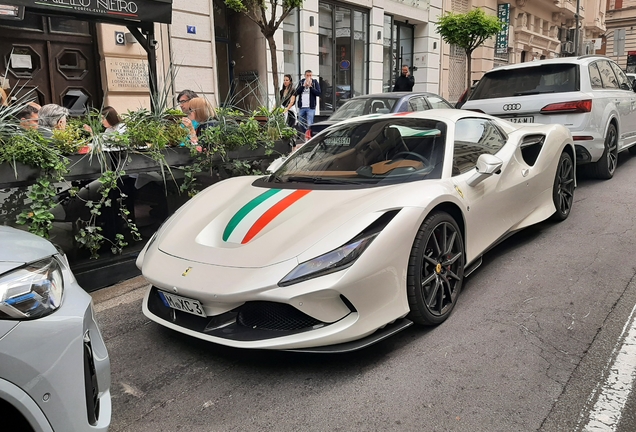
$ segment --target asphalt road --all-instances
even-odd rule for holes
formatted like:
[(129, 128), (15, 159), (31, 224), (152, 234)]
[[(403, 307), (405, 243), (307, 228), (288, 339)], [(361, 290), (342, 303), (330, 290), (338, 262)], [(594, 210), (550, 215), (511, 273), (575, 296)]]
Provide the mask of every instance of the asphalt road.
[[(140, 278), (94, 293), (97, 314), (112, 360), (113, 431), (366, 431), (389, 430), (414, 431), (561, 431), (590, 430), (595, 403), (614, 364), (625, 326), (636, 303), (635, 221), (636, 203), (636, 157), (621, 153), (618, 171), (610, 182), (580, 178), (571, 218), (560, 224), (546, 222), (518, 233), (488, 253), (481, 268), (467, 279), (458, 305), (449, 320), (437, 328), (414, 327), (369, 348), (344, 355), (326, 355), (236, 350), (210, 344), (164, 329), (145, 318), (140, 311), (145, 282)], [(627, 401), (619, 425), (605, 430), (636, 431), (636, 400), (632, 394)]]

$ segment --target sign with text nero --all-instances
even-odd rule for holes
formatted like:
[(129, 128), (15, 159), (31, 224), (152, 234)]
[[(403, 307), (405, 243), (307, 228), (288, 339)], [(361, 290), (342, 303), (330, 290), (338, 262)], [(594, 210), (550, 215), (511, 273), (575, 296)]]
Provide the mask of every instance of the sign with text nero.
[(497, 35), (496, 39), (495, 52), (497, 54), (503, 54), (507, 52), (508, 46), (509, 33), (510, 13), (510, 3), (502, 3), (498, 5), (498, 18), (503, 22), (503, 26), (501, 31)]
[(118, 58), (106, 57), (105, 60), (107, 83), (107, 87), (108, 91), (125, 92), (145, 92), (149, 91), (148, 82), (148, 64), (146, 60), (127, 58)]
[(53, 11), (70, 15), (83, 19), (96, 21), (128, 23), (132, 21), (154, 23), (171, 23), (172, 9), (172, 0), (167, 0), (3, 0), (3, 4), (17, 5), (40, 11)]

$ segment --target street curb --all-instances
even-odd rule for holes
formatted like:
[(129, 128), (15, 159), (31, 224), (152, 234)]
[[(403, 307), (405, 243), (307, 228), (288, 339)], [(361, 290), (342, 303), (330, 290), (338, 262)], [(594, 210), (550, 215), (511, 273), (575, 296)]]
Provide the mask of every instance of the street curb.
[(148, 284), (148, 283), (143, 276), (137, 276), (109, 287), (100, 289), (93, 292), (89, 293), (93, 299), (93, 304), (98, 305), (118, 297), (122, 297), (133, 291), (145, 288)]

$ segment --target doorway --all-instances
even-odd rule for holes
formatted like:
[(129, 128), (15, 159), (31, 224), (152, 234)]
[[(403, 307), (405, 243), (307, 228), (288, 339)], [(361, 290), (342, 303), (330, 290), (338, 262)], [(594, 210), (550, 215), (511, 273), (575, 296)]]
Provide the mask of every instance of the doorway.
[(213, 4), (215, 33), (216, 61), (216, 66), (218, 90), (218, 106), (232, 106), (232, 102), (234, 94), (234, 62), (232, 59), (232, 55), (229, 24), (227, 7), (223, 1), (219, 0), (214, 0)]
[(319, 3), (319, 77), (322, 94), (320, 101), (320, 112), (333, 112), (346, 101), (351, 98), (368, 92), (368, 12), (340, 6), (324, 2)]
[(28, 99), (42, 105), (54, 103), (68, 108), (72, 115), (82, 115), (93, 106), (101, 106), (102, 96), (96, 50), (94, 25), (88, 22), (62, 17), (42, 15), (26, 11), (23, 21), (0, 21), (0, 75), (8, 80), (12, 100)]
[(405, 22), (400, 22), (394, 21), (393, 30), (394, 35), (393, 42), (393, 75), (396, 79), (401, 73), (401, 69), (402, 65), (408, 65), (412, 76), (414, 71), (413, 60), (414, 28), (414, 26)]

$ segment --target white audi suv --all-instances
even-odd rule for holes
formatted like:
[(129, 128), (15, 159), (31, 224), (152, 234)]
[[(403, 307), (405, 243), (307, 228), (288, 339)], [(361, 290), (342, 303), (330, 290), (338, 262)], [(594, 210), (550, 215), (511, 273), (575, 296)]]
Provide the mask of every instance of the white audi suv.
[(518, 123), (563, 124), (570, 129), (575, 143), (577, 164), (588, 166), (591, 173), (598, 178), (607, 179), (612, 177), (616, 169), (618, 152), (629, 149), (630, 153), (636, 154), (636, 96), (632, 82), (614, 61), (604, 56), (590, 55), (528, 62), (495, 68), (485, 74), (462, 108), (487, 113)]

